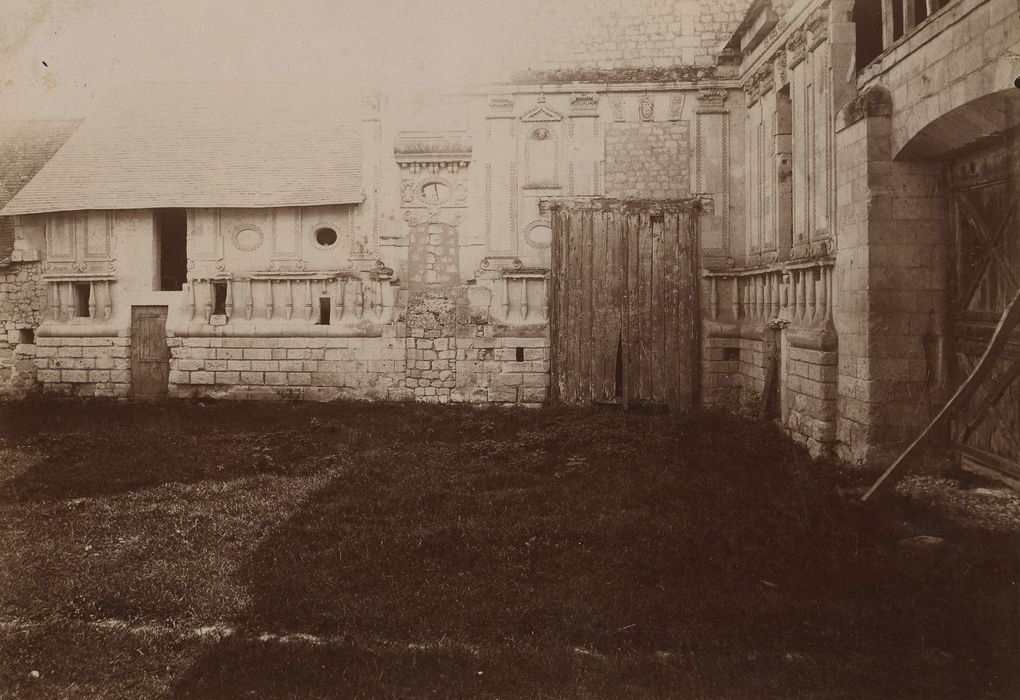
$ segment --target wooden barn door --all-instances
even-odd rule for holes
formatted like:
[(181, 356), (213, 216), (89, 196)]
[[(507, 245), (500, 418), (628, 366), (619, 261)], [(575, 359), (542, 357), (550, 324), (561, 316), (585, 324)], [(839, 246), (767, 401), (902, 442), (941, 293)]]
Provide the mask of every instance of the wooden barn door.
[[(957, 385), (969, 374), (982, 354), (1004, 309), (1020, 285), (1020, 144), (1015, 139), (1011, 147), (1000, 146), (971, 153), (958, 159), (949, 169), (954, 236), (950, 257), (952, 298), (950, 308), (952, 352), (952, 379)], [(1014, 333), (1004, 352), (995, 365), (991, 376), (985, 380), (953, 426), (954, 447), (966, 460), (1020, 479), (1020, 331)]]
[(688, 210), (661, 208), (642, 211), (627, 207), (611, 208), (595, 204), (589, 206), (553, 207), (553, 255), (551, 312), (553, 397), (568, 403), (666, 404), (680, 408), (692, 407), (694, 401), (698, 310), (695, 219)]
[(167, 394), (169, 369), (169, 350), (166, 340), (166, 328), (167, 306), (132, 306), (131, 355), (132, 395), (142, 398), (156, 398)]

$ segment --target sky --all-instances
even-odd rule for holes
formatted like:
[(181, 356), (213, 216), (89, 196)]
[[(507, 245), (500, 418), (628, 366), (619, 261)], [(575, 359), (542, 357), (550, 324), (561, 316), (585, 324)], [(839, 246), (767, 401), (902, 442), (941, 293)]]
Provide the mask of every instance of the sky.
[[(495, 81), (509, 70), (528, 66), (531, 53), (555, 40), (556, 24), (541, 0), (213, 0), (0, 0), (0, 118), (74, 118), (84, 116), (96, 99), (117, 82), (214, 81), (324, 81), (348, 83), (355, 88), (382, 87), (388, 92), (417, 91), (445, 85)], [(585, 5), (595, 0), (571, 0)]]

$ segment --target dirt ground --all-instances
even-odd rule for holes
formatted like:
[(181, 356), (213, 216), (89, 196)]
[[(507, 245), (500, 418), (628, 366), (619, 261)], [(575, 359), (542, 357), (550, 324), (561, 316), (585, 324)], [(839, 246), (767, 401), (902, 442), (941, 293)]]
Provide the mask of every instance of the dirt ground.
[[(531, 410), (386, 404), (228, 404), (176, 402), (163, 405), (43, 401), (0, 406), (0, 697), (400, 697), (967, 698), (1020, 696), (1020, 595), (1016, 589), (1020, 535), (1009, 524), (1009, 498), (985, 484), (922, 476), (881, 504), (861, 505), (855, 497), (874, 475), (812, 460), (770, 425), (721, 415), (669, 416), (558, 408)], [(967, 503), (990, 499), (1006, 518), (968, 517)]]

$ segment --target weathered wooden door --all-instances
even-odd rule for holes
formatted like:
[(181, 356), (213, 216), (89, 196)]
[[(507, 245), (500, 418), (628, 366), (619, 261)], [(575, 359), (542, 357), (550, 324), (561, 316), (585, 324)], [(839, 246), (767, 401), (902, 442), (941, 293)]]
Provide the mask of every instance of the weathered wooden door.
[(154, 398), (166, 395), (168, 386), (169, 366), (169, 350), (166, 340), (166, 328), (167, 306), (132, 306), (131, 350), (132, 394), (137, 397), (144, 397)]
[[(1005, 307), (1020, 285), (1020, 140), (1014, 139), (1011, 144), (988, 147), (959, 157), (949, 169), (948, 177), (955, 235), (951, 250), (951, 292), (950, 308), (952, 355), (952, 379), (957, 385), (969, 374), (982, 354)], [(965, 411), (953, 422), (954, 447), (966, 460), (1020, 479), (1020, 332), (1015, 332), (989, 378), (984, 381)]]
[(553, 396), (567, 403), (667, 404), (681, 408), (691, 407), (696, 395), (697, 310), (696, 237), (694, 202), (640, 204), (600, 199), (558, 201), (551, 206), (553, 235), (551, 316)]

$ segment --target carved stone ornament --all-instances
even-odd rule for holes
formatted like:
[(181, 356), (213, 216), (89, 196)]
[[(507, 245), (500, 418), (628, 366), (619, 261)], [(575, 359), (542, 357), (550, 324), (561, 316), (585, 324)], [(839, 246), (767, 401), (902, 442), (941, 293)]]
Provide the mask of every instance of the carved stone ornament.
[(828, 8), (822, 7), (813, 12), (805, 24), (806, 29), (811, 35), (810, 48), (814, 49), (827, 38), (828, 20)]
[(727, 91), (720, 89), (700, 90), (697, 95), (697, 99), (700, 105), (707, 106), (722, 106), (726, 100), (727, 96)]
[(576, 93), (571, 96), (571, 114), (576, 115), (593, 116), (597, 114), (599, 96), (595, 93)]
[(394, 146), (394, 155), (397, 162), (402, 168), (410, 168), (414, 173), (425, 167), (436, 173), (441, 168), (446, 168), (453, 172), (467, 166), (472, 157), (472, 146), (469, 135), (464, 131), (444, 131), (440, 132), (402, 132), (398, 137)]
[[(675, 93), (670, 96), (670, 102), (669, 121), (679, 121), (682, 117), (685, 95), (682, 93)], [(699, 94), (699, 101), (700, 99), (700, 92)]]
[(527, 112), (521, 117), (521, 121), (526, 123), (543, 122), (558, 122), (563, 119), (563, 115), (542, 104), (540, 104)]
[(497, 95), (490, 97), (489, 105), (489, 118), (507, 118), (513, 116), (515, 103), (512, 95)]
[(538, 249), (547, 249), (551, 247), (551, 223), (549, 219), (541, 218), (531, 222), (525, 227), (524, 234), (524, 240), (530, 247)]
[(788, 67), (792, 68), (804, 60), (806, 53), (806, 31), (802, 28), (797, 28), (790, 36), (786, 45), (787, 61)]
[(747, 105), (752, 105), (760, 98), (760, 73), (754, 73), (749, 76), (742, 86), (745, 93)]
[(776, 52), (774, 62), (774, 78), (776, 85), (782, 87), (788, 83), (787, 58), (785, 51), (781, 50)]
[(757, 81), (759, 86), (759, 95), (765, 95), (774, 88), (774, 70), (771, 63), (767, 63), (759, 69)]
[(264, 234), (258, 226), (253, 224), (239, 224), (234, 226), (231, 232), (230, 237), (231, 242), (235, 248), (243, 252), (252, 252), (258, 249), (261, 245), (264, 239)]
[(651, 121), (654, 117), (654, 97), (646, 94), (641, 96), (639, 100), (639, 114), (642, 121)]

